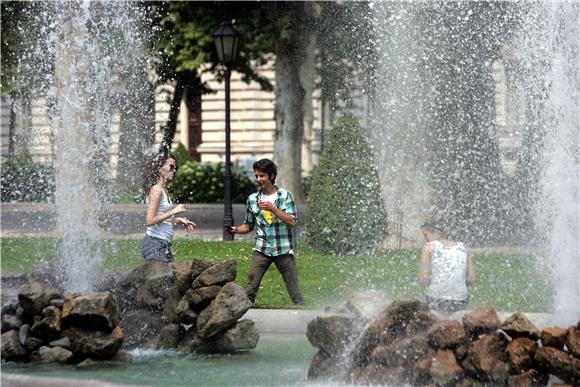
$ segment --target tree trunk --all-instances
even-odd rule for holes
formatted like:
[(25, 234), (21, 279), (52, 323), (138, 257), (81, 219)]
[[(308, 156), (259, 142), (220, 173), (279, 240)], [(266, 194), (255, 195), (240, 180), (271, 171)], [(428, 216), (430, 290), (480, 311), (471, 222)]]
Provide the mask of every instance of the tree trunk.
[[(304, 129), (304, 103), (305, 91), (301, 83), (300, 72), (306, 53), (307, 38), (303, 30), (303, 23), (295, 19), (293, 24), (290, 28), (291, 37), (279, 41), (276, 48), (276, 62), (275, 66), (276, 84), (276, 101), (275, 105), (276, 125), (276, 134), (274, 154), (274, 160), (278, 166), (278, 173), (277, 184), (293, 192), (296, 201), (300, 203), (304, 202), (304, 193), (302, 185), (302, 166), (301, 162), (302, 156), (302, 144)], [(298, 4), (297, 7), (303, 7), (303, 4)], [(295, 14), (300, 15), (300, 10)]]
[(182, 79), (177, 78), (174, 93), (172, 98), (168, 120), (162, 128), (163, 138), (159, 150), (159, 155), (166, 155), (170, 152), (176, 131), (176, 127), (180, 109), (181, 102), (185, 91), (185, 85)]

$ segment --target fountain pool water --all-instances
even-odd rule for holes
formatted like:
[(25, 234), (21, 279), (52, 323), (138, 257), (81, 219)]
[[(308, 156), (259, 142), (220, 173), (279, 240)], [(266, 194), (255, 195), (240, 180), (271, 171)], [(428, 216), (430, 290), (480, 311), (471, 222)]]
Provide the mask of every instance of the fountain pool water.
[(309, 344), (304, 335), (290, 334), (262, 334), (256, 349), (250, 352), (234, 355), (199, 356), (191, 355), (185, 356), (167, 352), (137, 350), (133, 352), (133, 362), (125, 365), (96, 365), (83, 367), (46, 365), (23, 366), (13, 364), (3, 365), (2, 372), (24, 374), (40, 377), (51, 377), (90, 380), (99, 380), (114, 383), (147, 386), (191, 386), (195, 385), (206, 386), (295, 386), (308, 385), (307, 372), (310, 361), (317, 350)]

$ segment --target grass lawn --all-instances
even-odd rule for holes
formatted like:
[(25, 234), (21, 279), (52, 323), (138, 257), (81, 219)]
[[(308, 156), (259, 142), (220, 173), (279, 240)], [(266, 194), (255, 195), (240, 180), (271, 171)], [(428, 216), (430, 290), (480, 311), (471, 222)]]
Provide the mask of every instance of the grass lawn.
[[(342, 303), (355, 291), (368, 289), (383, 290), (395, 298), (423, 298), (424, 291), (417, 282), (419, 252), (415, 250), (389, 251), (375, 257), (342, 257), (321, 255), (299, 243), (296, 256), (299, 273), (299, 283), (308, 307)], [(549, 312), (551, 295), (549, 283), (535, 268), (533, 256), (519, 253), (491, 254), (474, 254), (474, 260), (477, 279), (476, 284), (471, 290), (470, 307), (492, 306), (501, 311)], [(50, 238), (1, 238), (1, 270), (31, 273), (33, 266), (42, 261), (55, 259), (58, 254), (58, 241)], [(214, 260), (238, 259), (237, 283), (244, 286), (251, 255), (252, 243), (190, 240), (174, 240), (174, 254), (177, 260), (190, 260), (200, 256)], [(143, 263), (139, 240), (108, 240), (103, 242), (102, 250), (105, 258), (104, 268), (120, 271), (127, 271)], [(293, 308), (280, 275), (273, 265), (263, 278), (256, 302), (258, 307), (271, 308)]]

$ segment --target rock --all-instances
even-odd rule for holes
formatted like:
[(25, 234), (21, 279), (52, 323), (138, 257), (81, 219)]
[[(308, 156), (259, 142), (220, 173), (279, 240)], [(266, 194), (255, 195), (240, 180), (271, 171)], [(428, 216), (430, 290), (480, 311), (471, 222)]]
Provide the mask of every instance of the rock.
[(69, 307), (63, 309), (63, 313), (62, 317), (63, 327), (76, 327), (88, 330), (110, 332), (119, 324), (120, 318), (119, 308), (116, 300), (110, 292), (97, 292), (78, 296), (70, 300)]
[(1, 312), (2, 315), (16, 315), (18, 307), (18, 301), (16, 300), (11, 302), (5, 303), (2, 305)]
[(57, 308), (53, 306), (48, 306), (43, 309), (41, 318), (30, 328), (30, 334), (43, 340), (44, 341), (50, 341), (55, 339), (59, 336), (61, 331), (62, 313), (61, 309)]
[(37, 282), (26, 284), (24, 284), (21, 288), (18, 295), (19, 304), (22, 308), (24, 314), (32, 315), (33, 316), (41, 313), (44, 308), (47, 307), (52, 299), (58, 299), (63, 297), (61, 292), (56, 289), (47, 287), (42, 284)]
[(195, 258), (191, 263), (191, 278), (192, 282), (202, 273), (209, 268), (215, 265), (216, 263), (208, 259), (204, 258)]
[(68, 337), (71, 342), (71, 349), (76, 356), (88, 357), (100, 359), (109, 359), (115, 355), (123, 343), (124, 336), (121, 328), (117, 326), (110, 332), (87, 330), (75, 327), (68, 328), (62, 332), (62, 335)]
[(197, 330), (200, 337), (207, 338), (211, 337), (226, 329), (230, 328), (252, 305), (248, 299), (243, 288), (233, 282), (229, 282), (223, 288), (211, 304), (199, 314), (197, 321)]
[(190, 289), (185, 292), (185, 297), (186, 295), (190, 306), (196, 310), (200, 310), (206, 307), (214, 299), (221, 290), (222, 287), (217, 285), (210, 286), (202, 287), (194, 289)]
[(94, 292), (106, 292), (111, 290), (117, 288), (118, 284), (127, 274), (122, 272), (121, 273), (108, 269), (106, 269), (99, 272), (99, 276), (95, 279), (94, 288)]
[(566, 329), (558, 327), (550, 327), (542, 330), (540, 334), (540, 338), (543, 346), (549, 346), (561, 350), (563, 349), (568, 332)]
[(472, 337), (476, 337), (481, 334), (493, 332), (499, 328), (500, 324), (499, 318), (495, 309), (490, 307), (486, 307), (464, 314), (463, 319), (463, 325), (468, 335)]
[(428, 305), (424, 302), (416, 300), (398, 300), (391, 303), (384, 311), (380, 313), (380, 318), (390, 318), (394, 324), (394, 329), (399, 330), (399, 328), (405, 325), (410, 321), (414, 320), (420, 312), (429, 312)]
[(64, 306), (64, 299), (52, 299), (49, 304), (51, 306), (58, 307), (56, 308), (62, 309)]
[(21, 320), (16, 315), (10, 314), (3, 314), (1, 318), (1, 333), (4, 333), (11, 330), (18, 330), (23, 324)]
[(195, 324), (199, 315), (194, 311), (191, 308), (188, 301), (188, 296), (184, 295), (177, 305), (176, 312), (179, 318), (178, 322), (185, 324)]
[(510, 367), (504, 360), (504, 354), (506, 346), (506, 341), (503, 336), (496, 334), (488, 334), (477, 340), (472, 342), (468, 350), (468, 354), (463, 362), (463, 368), (474, 373), (487, 380), (501, 381), (506, 379), (509, 375)]
[(59, 347), (49, 347), (43, 346), (39, 348), (38, 358), (39, 362), (44, 364), (49, 363), (56, 363), (65, 364), (69, 362), (73, 357), (73, 353), (65, 348)]
[(565, 344), (568, 351), (570, 353), (577, 358), (580, 359), (580, 329), (572, 326), (568, 329)]
[(501, 324), (500, 328), (505, 332), (512, 338), (521, 337), (525, 337), (529, 338), (533, 340), (537, 340), (540, 336), (540, 332), (530, 320), (523, 314), (518, 312), (513, 314), (509, 317)]
[(63, 337), (62, 337), (49, 343), (49, 346), (52, 347), (61, 347), (67, 349), (69, 349), (71, 346), (71, 342), (69, 338), (65, 336)]
[(514, 375), (510, 375), (508, 378), (508, 386), (513, 387), (539, 387), (548, 385), (549, 380), (549, 376), (541, 373), (534, 369), (530, 369), (522, 373)]
[(538, 364), (540, 370), (546, 371), (558, 377), (564, 381), (571, 384), (576, 385), (580, 384), (580, 360), (571, 355), (570, 354), (551, 347), (543, 347), (536, 350), (534, 358)]
[(176, 285), (180, 292), (184, 292), (191, 287), (192, 281), (192, 261), (181, 261), (177, 262), (173, 262), (172, 266), (173, 268), (173, 274), (175, 278)]
[(195, 278), (191, 286), (193, 289), (206, 286), (217, 285), (222, 285), (234, 280), (237, 274), (237, 263), (236, 259), (231, 259), (224, 262), (216, 264), (203, 271), (200, 275)]
[(337, 360), (319, 351), (313, 358), (311, 361), (307, 375), (308, 379), (315, 379), (319, 378), (327, 380), (337, 376), (341, 370), (337, 364)]
[(538, 347), (537, 343), (526, 337), (518, 337), (510, 342), (507, 346), (506, 351), (513, 372), (517, 373), (521, 373), (533, 367), (534, 362), (533, 361), (534, 354)]
[(19, 334), (17, 330), (11, 330), (1, 335), (0, 343), (1, 347), (1, 358), (7, 360), (24, 360), (27, 356), (27, 351), (20, 342), (19, 338)]
[(176, 348), (185, 335), (185, 328), (180, 324), (170, 324), (163, 327), (160, 332), (159, 339), (157, 344), (158, 348), (163, 349), (167, 349)]
[(368, 290), (355, 293), (351, 296), (345, 304), (345, 309), (354, 315), (358, 319), (362, 321), (371, 321), (377, 318), (382, 311), (391, 304), (393, 300), (385, 292), (373, 290)]
[(383, 318), (374, 321), (367, 327), (361, 335), (353, 351), (353, 362), (355, 366), (366, 367), (370, 361), (370, 359), (372, 352), (376, 347), (381, 345), (386, 346), (393, 342), (397, 336), (396, 332), (393, 331), (393, 327), (397, 325), (390, 318)]
[(124, 345), (124, 349), (145, 348), (150, 348), (154, 339), (158, 337), (162, 327), (165, 325), (163, 321), (160, 313), (152, 313), (148, 310), (129, 310), (123, 314), (121, 323), (125, 334)]
[(434, 313), (430, 312), (418, 311), (412, 320), (408, 321), (405, 327), (405, 336), (424, 335), (434, 324), (441, 320)]
[(426, 358), (432, 358), (435, 352), (429, 345), (425, 337), (415, 336), (415, 337), (399, 340), (387, 346), (379, 346), (374, 349), (371, 356), (371, 360), (372, 362), (389, 368), (403, 366), (401, 367), (410, 367), (415, 363)]
[(242, 320), (237, 323), (231, 328), (226, 331), (222, 334), (217, 335), (209, 339), (201, 339), (191, 342), (189, 347), (192, 352), (212, 354), (219, 353), (232, 353), (254, 349), (259, 341), (259, 334), (253, 321), (249, 320)]
[(32, 352), (37, 350), (46, 343), (42, 340), (33, 336), (28, 336), (28, 337), (24, 345), (28, 352)]
[(178, 306), (182, 297), (178, 288), (174, 286), (170, 291), (163, 308), (163, 315), (166, 321), (170, 323), (180, 323), (180, 317), (177, 312)]
[(463, 372), (463, 370), (457, 362), (452, 351), (446, 350), (438, 350), (431, 362), (430, 369), (430, 374), (434, 382), (439, 385), (443, 385), (455, 382), (459, 379)]
[(24, 346), (26, 343), (30, 334), (30, 325), (28, 324), (24, 324), (18, 329), (19, 335), (19, 339), (20, 343)]
[(344, 316), (331, 316), (327, 317), (318, 317), (310, 321), (307, 325), (306, 335), (309, 341), (312, 345), (320, 350), (320, 352), (328, 357), (334, 357), (341, 356), (344, 352), (346, 347), (353, 341), (355, 332), (354, 329), (355, 325), (352, 318)]
[(432, 325), (427, 334), (427, 338), (430, 345), (437, 349), (453, 349), (463, 344), (467, 343), (467, 335), (462, 325), (457, 320), (441, 320)]
[[(146, 288), (148, 292), (147, 296), (151, 296), (156, 299), (156, 302), (158, 305), (162, 305), (168, 297), (172, 288), (176, 286), (175, 279), (172, 272), (162, 272), (164, 273), (157, 274), (147, 277), (145, 284)], [(155, 302), (153, 302), (146, 300), (140, 300), (147, 305), (154, 306)]]

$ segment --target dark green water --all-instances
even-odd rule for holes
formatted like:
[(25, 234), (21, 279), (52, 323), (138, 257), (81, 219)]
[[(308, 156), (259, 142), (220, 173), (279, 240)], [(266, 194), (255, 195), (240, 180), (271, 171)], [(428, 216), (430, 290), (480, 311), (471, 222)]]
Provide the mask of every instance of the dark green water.
[(170, 352), (148, 351), (133, 351), (133, 363), (124, 365), (106, 366), (102, 365), (84, 367), (48, 365), (19, 365), (7, 363), (2, 365), (2, 372), (23, 374), (35, 376), (100, 380), (115, 383), (149, 386), (300, 386), (310, 384), (306, 378), (310, 362), (316, 351), (309, 343), (304, 335), (281, 335), (263, 334), (260, 338), (257, 348), (249, 352), (233, 355), (208, 356), (190, 355), (186, 356)]

